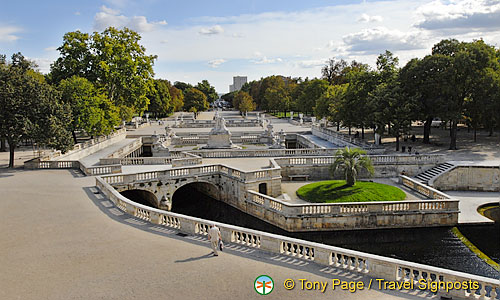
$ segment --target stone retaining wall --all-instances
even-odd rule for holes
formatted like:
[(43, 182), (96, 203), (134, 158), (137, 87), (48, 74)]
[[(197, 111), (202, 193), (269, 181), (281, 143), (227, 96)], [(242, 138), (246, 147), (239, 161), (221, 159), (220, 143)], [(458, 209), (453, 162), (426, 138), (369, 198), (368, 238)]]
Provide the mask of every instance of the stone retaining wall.
[(499, 192), (500, 190), (500, 166), (458, 166), (448, 172), (446, 172), (434, 179), (433, 184), (437, 189), (444, 190), (482, 191)]

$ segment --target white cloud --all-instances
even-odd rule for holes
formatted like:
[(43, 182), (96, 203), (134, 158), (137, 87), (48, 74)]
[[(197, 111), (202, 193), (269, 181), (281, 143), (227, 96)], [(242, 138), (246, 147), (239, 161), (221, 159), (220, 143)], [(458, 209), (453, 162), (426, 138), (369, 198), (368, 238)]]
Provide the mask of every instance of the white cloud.
[(45, 48), (44, 47), (44, 51), (48, 52), (57, 51), (57, 48), (59, 47), (53, 46)]
[(325, 61), (328, 59), (320, 59), (318, 60), (305, 60), (297, 62), (296, 63), (297, 66), (301, 68), (314, 68), (319, 67), (325, 65)]
[(74, 15), (78, 16), (82, 14), (78, 11), (76, 11), (75, 13), (74, 11)]
[(263, 56), (255, 60), (251, 60), (253, 63), (258, 64), (267, 64), (280, 63), (284, 61), (280, 58), (279, 57), (273, 58), (270, 59), (265, 56)]
[(226, 60), (224, 59), (215, 59), (208, 62), (208, 63), (212, 68), (216, 68), (221, 64), (226, 62)]
[(234, 32), (231, 36), (235, 38), (242, 38), (245, 36), (243, 34), (235, 33)]
[(377, 27), (370, 29), (365, 29), (356, 33), (349, 34), (343, 37), (343, 40), (347, 51), (365, 54), (374, 54), (381, 53), (386, 50), (394, 51), (401, 50), (410, 50), (421, 49), (424, 47), (421, 39), (420, 33), (416, 32), (402, 32), (398, 30), (390, 30), (384, 27)]
[(119, 10), (113, 9), (104, 5), (103, 4), (100, 8), (101, 11), (107, 14), (116, 15), (117, 15), (121, 12)]
[(19, 39), (19, 36), (16, 34), (21, 32), (23, 30), (19, 27), (13, 26), (1, 26), (0, 24), (0, 42), (10, 42), (15, 41)]
[(421, 15), (421, 19), (416, 25), (417, 27), (430, 30), (451, 30), (457, 32), (466, 32), (473, 30), (495, 31), (500, 30), (500, 1), (496, 0), (454, 0), (448, 1), (436, 0), (420, 7), (417, 13)]
[(118, 10), (112, 9), (104, 5), (103, 5), (100, 12), (96, 13), (94, 20), (94, 29), (100, 31), (101, 31), (111, 26), (118, 28), (126, 27), (139, 32), (149, 32), (154, 30), (157, 25), (165, 25), (168, 23), (164, 20), (157, 22), (149, 22), (145, 16), (136, 16), (128, 17), (120, 13)]
[(206, 35), (215, 35), (220, 34), (224, 32), (224, 29), (219, 25), (214, 25), (214, 26), (206, 28), (202, 28), (199, 30), (199, 34)]
[(374, 22), (381, 22), (383, 21), (383, 17), (378, 15), (371, 16), (365, 13), (364, 13), (356, 20), (359, 22), (365, 23)]

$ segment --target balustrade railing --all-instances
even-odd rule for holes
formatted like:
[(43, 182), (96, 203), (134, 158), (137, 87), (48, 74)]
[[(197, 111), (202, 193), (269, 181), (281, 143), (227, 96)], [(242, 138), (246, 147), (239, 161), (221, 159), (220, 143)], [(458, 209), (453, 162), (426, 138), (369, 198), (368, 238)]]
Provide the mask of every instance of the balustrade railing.
[(153, 224), (164, 226), (180, 230), (188, 234), (207, 236), (210, 224), (216, 224), (220, 229), (224, 242), (237, 244), (306, 261), (313, 261), (317, 264), (341, 269), (362, 275), (393, 281), (403, 282), (412, 281), (416, 284), (421, 279), (425, 279), (431, 282), (441, 283), (446, 282), (470, 282), (477, 283), (477, 287), (466, 289), (452, 289), (442, 293), (453, 297), (492, 300), (498, 299), (500, 284), (499, 280), (411, 262), (330, 246), (244, 228), (201, 219), (160, 210), (136, 203), (119, 194), (112, 186), (107, 183), (107, 179), (96, 176), (96, 184), (103, 194), (113, 202), (121, 210)]

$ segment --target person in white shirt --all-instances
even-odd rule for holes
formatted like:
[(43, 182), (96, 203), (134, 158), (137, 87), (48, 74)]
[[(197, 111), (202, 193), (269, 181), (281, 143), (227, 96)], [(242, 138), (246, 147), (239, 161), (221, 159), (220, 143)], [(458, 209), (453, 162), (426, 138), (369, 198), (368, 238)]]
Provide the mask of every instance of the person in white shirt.
[(208, 238), (211, 243), (211, 246), (213, 250), (214, 256), (218, 256), (218, 252), (217, 250), (219, 246), (219, 241), (221, 238), (221, 234), (219, 228), (214, 224), (212, 224), (211, 227), (208, 232)]

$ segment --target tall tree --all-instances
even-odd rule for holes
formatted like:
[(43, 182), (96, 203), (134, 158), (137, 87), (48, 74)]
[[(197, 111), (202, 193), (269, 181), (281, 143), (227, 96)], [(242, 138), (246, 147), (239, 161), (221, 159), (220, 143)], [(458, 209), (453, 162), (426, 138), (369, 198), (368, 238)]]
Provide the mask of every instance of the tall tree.
[(245, 115), (248, 111), (252, 111), (256, 108), (256, 104), (253, 101), (252, 97), (246, 92), (242, 91), (237, 91), (234, 97), (233, 104), (233, 106), (243, 114)]
[(195, 108), (197, 112), (204, 111), (208, 109), (209, 105), (206, 99), (206, 96), (202, 92), (195, 88), (188, 88), (185, 93), (184, 98), (184, 110), (189, 112), (191, 108)]
[(43, 80), (41, 76), (33, 76), (34, 63), (27, 60), (18, 52), (12, 56), (12, 63), (0, 66), (0, 108), (0, 136), (6, 137), (9, 145), (10, 154), (9, 167), (14, 168), (14, 153), (19, 142), (23, 139), (29, 139), (41, 145), (55, 148), (64, 151), (68, 150), (72, 145), (71, 134), (66, 129), (67, 124), (71, 122), (69, 107), (60, 103), (59, 98), (59, 93)]
[(174, 107), (170, 93), (169, 84), (167, 80), (159, 79), (154, 79), (154, 88), (148, 94), (149, 101), (150, 103), (148, 107), (148, 111), (156, 117), (163, 117), (173, 112)]
[(216, 88), (210, 85), (210, 83), (206, 80), (201, 81), (203, 82), (198, 83), (195, 87), (206, 95), (207, 99), (208, 102), (211, 103), (218, 99), (218, 95), (215, 89)]
[(96, 135), (107, 134), (113, 130), (115, 126), (118, 126), (120, 122), (118, 110), (111, 102), (111, 101), (96, 89), (93, 84), (86, 79), (78, 76), (74, 76), (70, 78), (62, 80), (59, 84), (58, 88), (61, 93), (61, 100), (71, 108), (72, 120), (68, 128), (73, 134), (74, 143), (77, 143), (76, 131), (83, 130), (90, 135)]
[(138, 113), (142, 113), (149, 103), (146, 95), (153, 86), (153, 66), (156, 55), (146, 55), (146, 48), (139, 43), (141, 38), (139, 34), (127, 28), (121, 30), (111, 27), (101, 33), (95, 32), (91, 35), (77, 31), (66, 33), (63, 38), (63, 45), (57, 49), (62, 54), (51, 67), (51, 71), (48, 77), (51, 82), (57, 84), (62, 80), (76, 75), (87, 79), (99, 88), (103, 89), (107, 97), (121, 110), (128, 108)]
[(318, 79), (314, 79), (309, 81), (305, 81), (299, 85), (305, 87), (301, 87), (301, 92), (297, 99), (296, 107), (300, 111), (306, 113), (314, 111), (314, 107), (316, 103), (325, 92), (328, 86), (328, 82), (324, 80)]

